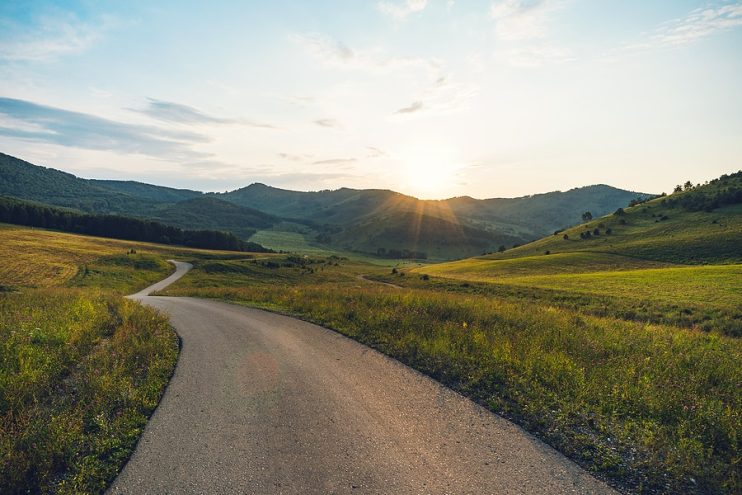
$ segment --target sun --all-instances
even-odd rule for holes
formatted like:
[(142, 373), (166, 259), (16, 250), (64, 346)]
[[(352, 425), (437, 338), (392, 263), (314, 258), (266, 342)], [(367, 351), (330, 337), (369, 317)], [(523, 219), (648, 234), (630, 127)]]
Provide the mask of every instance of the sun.
[(405, 187), (412, 194), (421, 199), (440, 199), (450, 196), (456, 185), (457, 174), (461, 167), (452, 150), (436, 147), (427, 147), (423, 148), (417, 148), (403, 155), (402, 159)]

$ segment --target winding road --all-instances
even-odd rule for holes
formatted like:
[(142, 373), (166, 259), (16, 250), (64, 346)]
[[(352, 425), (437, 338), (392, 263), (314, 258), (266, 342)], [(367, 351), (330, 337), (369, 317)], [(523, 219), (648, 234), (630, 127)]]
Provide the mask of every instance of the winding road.
[(594, 494), (615, 492), (557, 452), (509, 422), (404, 365), (332, 331), (293, 318), (211, 300), (148, 296), (185, 275), (191, 265), (175, 261), (176, 272), (165, 280), (129, 297), (167, 313), (182, 340), (182, 349), (174, 375), (161, 402), (147, 426), (131, 459), (110, 488), (109, 493), (161, 494), (218, 493), (290, 494), (335, 493), (362, 494)]

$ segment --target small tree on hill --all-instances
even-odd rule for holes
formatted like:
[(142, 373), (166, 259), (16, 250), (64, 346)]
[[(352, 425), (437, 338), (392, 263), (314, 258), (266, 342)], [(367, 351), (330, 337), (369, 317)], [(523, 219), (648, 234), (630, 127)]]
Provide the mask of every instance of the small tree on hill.
[(692, 181), (687, 181), (684, 185), (684, 190), (688, 191), (694, 188)]
[(568, 240), (569, 238), (568, 234), (564, 234), (563, 237), (564, 240)]
[(507, 250), (505, 249), (507, 249), (505, 245), (501, 245), (500, 247), (499, 245), (498, 252), (502, 253), (503, 252)]
[(587, 211), (582, 214), (582, 218), (583, 222), (588, 222), (592, 220), (593, 218), (593, 216), (591, 212), (589, 211)]

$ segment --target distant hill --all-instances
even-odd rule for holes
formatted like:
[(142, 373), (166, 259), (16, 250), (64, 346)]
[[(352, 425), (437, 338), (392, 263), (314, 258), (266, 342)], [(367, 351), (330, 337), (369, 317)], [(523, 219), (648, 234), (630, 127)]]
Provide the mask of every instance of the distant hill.
[(267, 228), (277, 221), (273, 216), (254, 210), (206, 196), (201, 192), (183, 189), (177, 189), (131, 181), (95, 180), (82, 179), (70, 174), (53, 169), (37, 166), (11, 156), (0, 153), (0, 195), (4, 195), (78, 210), (85, 213), (127, 215), (155, 220), (178, 228), (230, 231), (245, 241), (259, 229)]
[(86, 181), (104, 189), (114, 191), (154, 202), (171, 203), (182, 201), (203, 196), (202, 192), (184, 189), (178, 189), (133, 181), (99, 180), (94, 179)]
[(37, 166), (11, 156), (0, 153), (0, 194), (30, 200), (97, 213), (128, 213), (132, 214), (144, 212), (153, 207), (154, 202), (105, 188), (95, 183), (55, 169)]
[(207, 249), (238, 251), (265, 252), (271, 251), (258, 244), (240, 240), (233, 233), (210, 230), (190, 230), (162, 224), (155, 221), (109, 214), (101, 215), (82, 213), (64, 208), (60, 208), (0, 195), (0, 222), (37, 227), (111, 238), (179, 245)]
[(243, 206), (260, 209), (278, 216), (307, 220), (316, 225), (338, 226), (319, 237), (322, 241), (335, 247), (373, 253), (382, 250), (405, 248), (428, 253), (429, 257), (446, 258), (469, 256), (496, 249), (501, 245), (511, 246), (533, 240), (557, 229), (573, 225), (579, 221), (583, 212), (588, 211), (595, 215), (602, 215), (637, 198), (644, 199), (649, 195), (599, 185), (517, 198), (477, 200), (468, 196), (439, 201), (418, 199), (388, 190), (357, 190), (345, 188), (332, 191), (306, 192), (290, 191), (259, 184), (253, 184), (244, 188), (214, 196)]
[(112, 213), (151, 219), (176, 227), (230, 231), (245, 240), (258, 230), (276, 230), (290, 224), (306, 226), (304, 236), (314, 245), (393, 257), (404, 256), (450, 259), (476, 255), (497, 250), (502, 245), (509, 247), (536, 239), (556, 230), (579, 223), (582, 212), (589, 211), (596, 217), (610, 212), (636, 198), (645, 199), (648, 195), (601, 185), (515, 198), (477, 199), (462, 197), (438, 201), (422, 200), (392, 191), (375, 189), (359, 190), (346, 188), (314, 192), (289, 191), (257, 183), (226, 193), (204, 193), (131, 181), (87, 180), (56, 170), (37, 166), (0, 153), (0, 194), (93, 213)]
[(253, 209), (240, 206), (212, 197), (203, 195), (175, 203), (169, 203), (154, 210), (149, 217), (153, 219), (171, 225), (183, 228), (191, 228), (194, 224), (202, 228), (230, 231), (242, 239), (248, 239), (259, 229), (266, 229), (279, 221), (276, 217)]
[[(566, 254), (588, 254), (593, 258), (598, 254), (617, 255), (630, 260), (677, 264), (742, 263), (742, 172), (725, 175), (705, 185), (691, 186), (684, 190), (626, 207), (519, 247), (503, 252), (436, 266), (439, 272), (455, 273), (474, 270), (479, 273), (487, 273), (489, 260), (493, 274), (507, 260), (517, 261), (522, 259), (526, 264), (535, 264), (534, 256), (548, 262), (550, 256)], [(517, 265), (506, 263), (512, 269)]]

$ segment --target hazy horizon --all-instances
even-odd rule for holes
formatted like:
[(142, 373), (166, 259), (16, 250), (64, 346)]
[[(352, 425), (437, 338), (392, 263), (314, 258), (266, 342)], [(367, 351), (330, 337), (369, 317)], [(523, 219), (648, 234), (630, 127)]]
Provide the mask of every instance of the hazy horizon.
[(388, 0), (353, 3), (326, 0), (315, 2), (217, 2), (183, 8), (176, 2), (106, 4), (70, 1), (34, 1), (0, 6), (0, 150), (31, 162), (89, 178), (129, 180), (209, 192), (231, 190), (257, 182), (289, 190), (388, 189), (423, 199), (517, 197), (602, 183), (637, 192), (670, 192), (677, 182), (701, 183), (742, 168), (742, 57), (742, 1), (620, 1), (608, 5), (582, 0)]
[[(211, 193), (222, 193), (234, 191), (256, 185), (261, 185), (276, 189), (287, 190), (295, 192), (311, 192), (334, 191), (342, 189), (363, 190), (387, 190), (411, 196), (417, 199), (435, 201), (443, 201), (463, 197), (470, 197), (477, 200), (498, 199), (515, 199), (523, 197), (540, 195), (555, 192), (566, 192), (575, 189), (579, 189), (596, 186), (603, 186), (616, 187), (609, 184), (600, 183), (596, 184), (577, 185), (567, 188), (532, 192), (517, 196), (477, 197), (469, 195), (463, 195), (435, 198), (422, 198), (393, 189), (385, 188), (359, 188), (344, 186), (322, 189), (296, 189), (267, 184), (263, 182), (252, 182), (230, 189), (207, 190), (179, 187), (166, 184), (150, 182), (145, 182), (130, 178), (116, 179), (110, 178), (76, 176), (79, 178), (90, 180), (108, 180), (129, 181), (138, 182), (163, 187), (179, 189), (188, 189), (206, 194)], [(648, 191), (641, 191), (633, 189), (626, 189), (627, 191), (639, 194), (658, 194), (658, 192)], [(34, 165), (44, 166), (48, 168), (56, 168), (50, 165), (31, 163)]]

